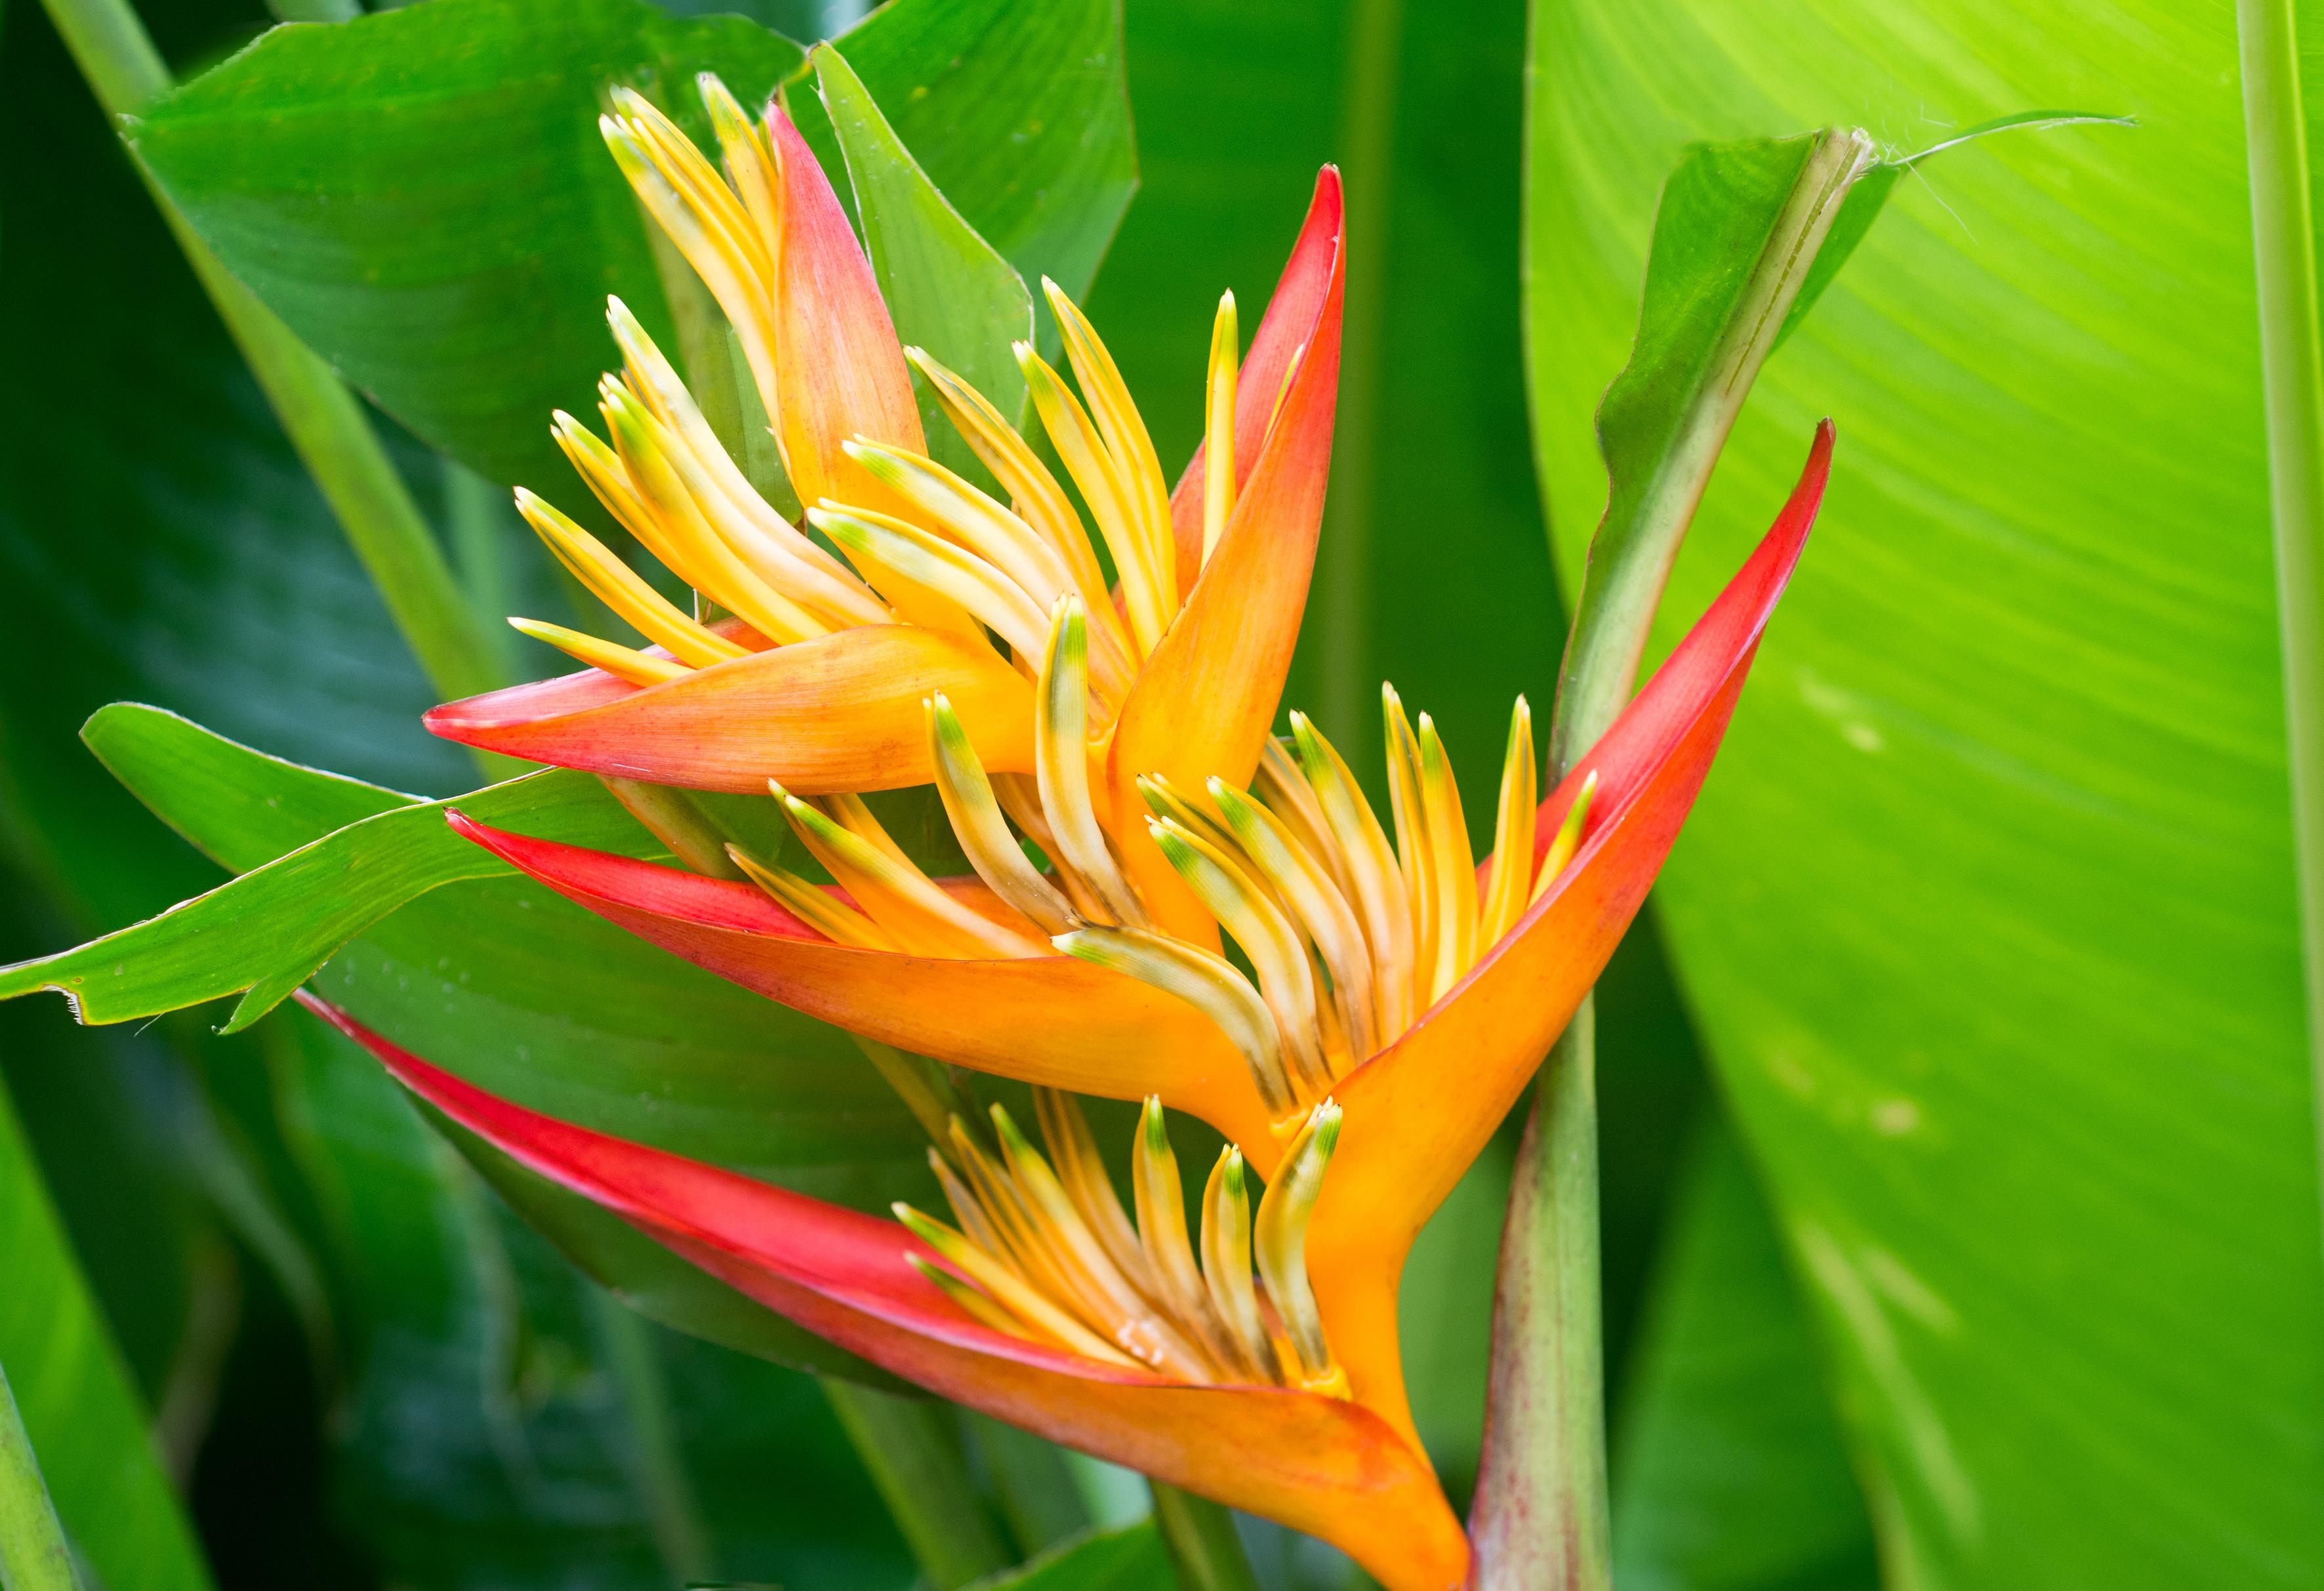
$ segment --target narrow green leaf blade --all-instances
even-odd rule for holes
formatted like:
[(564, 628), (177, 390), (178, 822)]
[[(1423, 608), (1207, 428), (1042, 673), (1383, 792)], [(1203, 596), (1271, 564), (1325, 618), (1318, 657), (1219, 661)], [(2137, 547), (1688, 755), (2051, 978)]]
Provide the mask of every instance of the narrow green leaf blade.
[[(1029, 282), (1049, 275), (1078, 300), (1088, 290), (1138, 184), (1138, 163), (1125, 81), (1121, 13), (1114, 0), (897, 0), (878, 9), (835, 41), (900, 142), (950, 204)], [(812, 139), (824, 133), (807, 115), (801, 125)]]
[[(898, 137), (862, 83), (836, 48), (826, 43), (811, 52), (820, 94), (845, 161), (863, 238), (881, 293), (904, 345), (923, 347), (1013, 418), (1021, 418), (1027, 391), (1010, 345), (1034, 336), (1034, 301), (1023, 278), (954, 208)], [(916, 372), (913, 378), (931, 455), (956, 471), (982, 474), (973, 454), (944, 415), (926, 381)]]
[(140, 1402), (56, 1216), (11, 1101), (0, 1090), (0, 1354), (59, 1514), (84, 1553), (109, 1585), (170, 1591), (208, 1591), (211, 1578), (155, 1452)]

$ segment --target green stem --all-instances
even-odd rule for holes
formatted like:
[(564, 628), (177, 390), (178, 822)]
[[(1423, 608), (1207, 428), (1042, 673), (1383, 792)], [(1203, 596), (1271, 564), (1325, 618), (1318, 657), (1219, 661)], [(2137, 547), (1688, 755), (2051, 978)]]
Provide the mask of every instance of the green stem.
[(620, 1396), (630, 1435), (632, 1474), (645, 1504), (663, 1570), (679, 1584), (712, 1580), (717, 1573), (712, 1540), (704, 1522), (670, 1423), (668, 1389), (646, 1321), (607, 1291), (591, 1285), (587, 1290), (604, 1363)]
[(1155, 1520), (1172, 1559), (1181, 1591), (1258, 1591), (1258, 1584), (1230, 1511), (1222, 1505), (1156, 1481), (1152, 1485)]
[(995, 1525), (976, 1494), (950, 1413), (945, 1404), (880, 1392), (835, 1377), (824, 1377), (823, 1388), (921, 1568), (937, 1591), (952, 1591), (1013, 1563)]
[(1088, 1529), (1094, 1522), (1068, 1462), (1065, 1450), (1033, 1433), (979, 1413), (964, 1411), (962, 1418), (985, 1463), (1001, 1513), (1021, 1559), (1028, 1559)]
[(1724, 444), (1852, 187), (1877, 165), (1877, 150), (1862, 131), (1832, 129), (1823, 133), (1807, 159), (1711, 348), (1703, 372), (1636, 501), (1618, 523), (1613, 502), (1595, 538), (1573, 604), (1572, 624), (1561, 671), (1547, 750), (1550, 777), (1568, 772), (1617, 719), (1632, 696), (1655, 612), (1683, 542)]
[(2324, 334), (2320, 334), (2317, 256), (2293, 0), (2238, 0), (2237, 15), (2255, 253), (2277, 584), (2310, 1053), (2318, 1082), (2318, 1109), (2324, 1113)]
[[(1544, 1066), (1516, 1168), (1499, 1258), (1485, 1439), (1471, 1524), (1478, 1591), (1605, 1591), (1611, 1580), (1604, 1408), (1593, 1003), (1585, 998)], [(1775, 345), (1851, 189), (1877, 165), (1876, 148), (1862, 132), (1832, 128), (1819, 135), (1770, 222), (1758, 256), (1704, 338), (1702, 367), (1648, 454), (1615, 458), (1600, 409), (1600, 439), (1614, 485), (1578, 591), (1548, 740), (1548, 775), (1554, 781), (1571, 770), (1630, 702), (1654, 617), (1682, 542), (1757, 374)], [(1617, 379), (1615, 391), (1641, 374), (1635, 364)], [(1624, 467), (1645, 472), (1626, 484)]]
[(79, 1581), (64, 1532), (47, 1489), (4, 1369), (0, 1366), (0, 1586), (10, 1591), (80, 1591)]
[[(1517, 1160), (1501, 1246), (1494, 1320), (1494, 1358), (1477, 1506), (1472, 1514), (1477, 1586), (1499, 1591), (1603, 1591), (1611, 1585), (1600, 1308), (1600, 1213), (1594, 1063), (1594, 1004), (1586, 998), (1545, 1064)], [(1495, 1488), (1524, 1488), (1529, 1507)], [(1523, 1363), (1511, 1362), (1507, 1345), (1523, 1345)]]
[[(503, 682), (493, 666), (493, 648), (455, 582), (448, 564), (357, 400), (330, 368), (219, 263), (140, 164), (140, 175), (295, 446), (326, 497), (402, 634), (440, 697), (475, 694)], [(114, 117), (135, 115), (174, 85), (170, 73), (126, 0), (43, 0), (47, 13), (104, 108)], [(485, 754), (477, 759), (487, 777), (503, 777), (520, 765)]]

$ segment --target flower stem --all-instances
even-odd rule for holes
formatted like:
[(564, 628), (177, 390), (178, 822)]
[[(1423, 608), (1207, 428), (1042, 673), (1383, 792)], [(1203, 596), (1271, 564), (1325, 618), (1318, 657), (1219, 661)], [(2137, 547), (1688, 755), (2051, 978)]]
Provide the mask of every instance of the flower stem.
[[(1600, 1306), (1600, 1209), (1596, 1117), (1593, 998), (1585, 998), (1538, 1075), (1535, 1104), (1518, 1150), (1500, 1252), (1494, 1327), (1494, 1353), (1473, 1535), (1480, 1591), (1605, 1591), (1611, 1584)], [(1521, 1488), (1528, 1494), (1522, 1507), (1508, 1493)]]
[[(327, 363), (225, 269), (139, 164), (140, 176), (388, 607), (390, 613), (439, 696), (449, 699), (476, 694), (501, 684), (493, 647), (455, 582), (449, 565), (357, 400)], [(104, 109), (114, 118), (137, 114), (173, 86), (171, 76), (127, 0), (43, 0), (45, 9)], [(487, 777), (506, 777), (524, 766), (487, 752), (477, 759)]]
[(1259, 1591), (1258, 1584), (1230, 1511), (1222, 1505), (1158, 1482), (1151, 1482), (1155, 1521), (1171, 1557), (1182, 1591)]
[(2293, 0), (2239, 0), (2237, 22), (2255, 240), (2275, 560), (2310, 1061), (2319, 1081), (2319, 1112), (2324, 1112), (2324, 331), (2319, 331), (2318, 263)]
[(1013, 1560), (972, 1483), (958, 1436), (944, 1404), (881, 1392), (829, 1375), (821, 1384), (920, 1568), (936, 1591), (951, 1591), (1010, 1566)]
[[(1663, 254), (1665, 217), (1658, 213), (1634, 354), (1600, 404), (1598, 433), (1610, 477), (1608, 508), (1594, 537), (1579, 591), (1548, 738), (1547, 775), (1554, 783), (1578, 764), (1631, 700), (1652, 622), (1683, 538), (1759, 369), (1776, 345), (1850, 191), (1880, 162), (1863, 132), (1833, 128), (1816, 135), (1780, 186), (1733, 196), (1758, 255), (1715, 292), (1674, 292), (1656, 265), (1682, 282), (1699, 279), (1702, 263), (1683, 235)], [(1593, 1004), (1585, 998), (1544, 1065), (1516, 1169), (1499, 1258), (1484, 1444), (1471, 1521), (1477, 1591), (1603, 1591), (1612, 1583), (1604, 1409)]]
[(81, 1591), (71, 1554), (5, 1372), (0, 1367), (0, 1583), (12, 1591)]

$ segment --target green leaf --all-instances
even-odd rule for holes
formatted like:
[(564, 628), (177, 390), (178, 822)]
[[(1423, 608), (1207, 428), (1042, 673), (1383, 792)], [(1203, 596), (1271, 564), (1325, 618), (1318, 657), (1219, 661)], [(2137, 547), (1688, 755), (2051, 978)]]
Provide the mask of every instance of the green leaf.
[[(1692, 147), (1661, 189), (1632, 353), (1597, 408), (1596, 430), (1610, 487), (1572, 602), (1573, 621), (1547, 753), (1553, 777), (1571, 767), (1609, 725), (1632, 694), (1651, 620), (1712, 468), (1758, 372), (1812, 284), (1824, 243), (1866, 179), (1877, 175), (1877, 150), (1863, 133), (1833, 129), (1798, 137)], [(1892, 182), (1877, 182), (1855, 205), (1843, 246), (1859, 242)]]
[(1690, 827), (1657, 890), (1674, 959), (1826, 1339), (1890, 1578), (1966, 1589), (2061, 1583), (2312, 1586), (2324, 1555), (2324, 1378), (2315, 1154), (2298, 965), (2242, 120), (2230, 17), (2150, 5), (2053, 6), (2031, 35), (2021, 10), (1980, 0), (1804, 5), (1748, 29), (1708, 0), (1543, 9), (1529, 186), (1533, 306), (1527, 350), (1563, 566), (1579, 567), (1589, 511), (1605, 493), (1588, 417), (1628, 342), (1655, 186), (1688, 142), (1839, 119), (1914, 128), (2063, 101), (2135, 113), (2144, 131), (2070, 131), (1981, 143), (1895, 189), (1886, 218), (1758, 382), (1679, 564), (1656, 641), (1666, 646), (1763, 531), (1820, 414), (1839, 417), (1839, 459), (1823, 515)]
[(1056, 1546), (1018, 1568), (975, 1581), (971, 1591), (1176, 1591), (1178, 1584), (1159, 1532), (1150, 1520), (1120, 1529), (1095, 1531)]
[(4, 1366), (0, 1366), (0, 1577), (22, 1591), (81, 1591), (71, 1552), (8, 1384)]
[[(2279, 620), (2311, 1084), (2324, 1091), (2324, 328), (2319, 326), (2319, 250), (2312, 148), (2324, 100), (2314, 97), (2316, 8), (2292, 0), (2256, 0), (2237, 9), (2237, 25), (2255, 244), (2255, 285), (2257, 290)], [(2299, 44), (2301, 29), (2309, 30), (2309, 51)]]
[(699, 138), (706, 130), (691, 78), (715, 69), (746, 103), (763, 97), (800, 59), (797, 46), (737, 17), (676, 20), (638, 0), (436, 0), (337, 23), (279, 27), (226, 62), (183, 86), (130, 126), (131, 144), (206, 242), (297, 333), (422, 438), (496, 481), (549, 486), (570, 479), (545, 429), (552, 408), (591, 413), (595, 380), (614, 355), (604, 322), (606, 295), (621, 295), (658, 338), (674, 346), (640, 210), (596, 132), (602, 94), (620, 83), (650, 94)]
[(11, 1102), (0, 1090), (0, 1274), (10, 1281), (0, 1292), (0, 1356), (59, 1513), (88, 1559), (109, 1585), (158, 1587), (161, 1591), (207, 1591), (211, 1579), (149, 1436), (144, 1412), (61, 1229)]
[[(811, 52), (820, 94), (844, 159), (869, 257), (902, 344), (925, 348), (1010, 417), (1021, 421), (1027, 391), (1010, 345), (1034, 336), (1033, 300), (1023, 279), (955, 210), (904, 147), (854, 72), (835, 47), (823, 44)], [(973, 453), (949, 423), (927, 382), (916, 371), (913, 379), (931, 455), (956, 471), (981, 472)]]
[[(950, 206), (1029, 283), (1051, 276), (1077, 299), (1087, 292), (1139, 181), (1124, 78), (1120, 10), (1113, 0), (893, 0), (835, 41), (894, 133)], [(804, 133), (826, 151), (828, 131), (803, 97), (789, 97)], [(840, 163), (825, 158), (826, 170), (836, 177)]]
[(42, 310), (0, 320), (0, 349), (10, 367), (45, 372), (0, 399), (0, 624), (42, 664), (0, 676), (0, 810), (19, 860), (84, 932), (124, 924), (206, 887), (208, 870), (145, 816), (80, 750), (75, 735), (95, 706), (125, 696), (161, 703), (289, 754), (433, 792), (472, 777), (462, 756), (418, 727), (430, 694), (337, 529), (36, 6), (17, 9), (1, 66), (7, 128), (42, 148), (42, 160), (11, 163), (0, 180), (9, 244), (0, 254), (0, 291)]
[[(32, 663), (0, 676), (0, 834), (11, 861), (0, 887), (0, 961), (32, 953), (152, 913), (214, 882), (215, 872), (148, 815), (82, 750), (75, 735), (92, 707), (123, 694), (163, 701), (281, 749), (431, 790), (468, 777), (463, 759), (418, 728), (428, 688), (88, 94), (37, 5), (13, 8), (0, 60), (0, 123), (42, 155), (0, 171), (0, 290), (40, 311), (0, 317), (0, 352), (11, 368), (44, 372), (0, 399), (0, 621)], [(127, 1368), (134, 1428), (153, 1409), (165, 1464), (189, 1466), (205, 1438), (235, 1324), (234, 1296), (263, 1297), (274, 1261), (312, 1266), (276, 1224), (260, 1265), (239, 1265), (229, 1234), (253, 1239), (274, 1214), (247, 1173), (265, 1146), (221, 1131), (205, 1082), (258, 1074), (245, 1045), (192, 1042), (198, 1023), (86, 1032), (47, 1005), (7, 1013), (0, 1059), (96, 1305)], [(116, 1422), (91, 1359), (57, 1362), (66, 1408), (87, 1375), (89, 1441), (108, 1441)], [(161, 18), (175, 46), (217, 38), (217, 6), (187, 4)], [(143, 1483), (124, 1480), (116, 1496), (92, 1490), (84, 1508), (142, 1516)], [(143, 1519), (120, 1526), (122, 1545), (144, 1551), (153, 1541)], [(115, 1586), (156, 1581), (134, 1567), (100, 1566)], [(19, 1392), (32, 1403), (51, 1391), (18, 1365)], [(57, 1318), (71, 1347), (78, 1301)]]
[[(77, 950), (0, 972), (0, 998), (55, 986), (73, 994), (86, 1021), (119, 1021), (254, 987), (277, 999), (305, 980), (397, 1042), (493, 1090), (562, 1117), (871, 1209), (927, 1192), (921, 1132), (845, 1035), (698, 970), (519, 878), (443, 823), (442, 807), (263, 757), (157, 710), (121, 705), (93, 719), (89, 739), (117, 776), (209, 854), (251, 871), (163, 915)], [(678, 1262), (604, 1213), (484, 1155), (483, 1169), (590, 1273), (668, 1322), (794, 1363), (874, 1374)], [(592, 778), (555, 769), (457, 798), (465, 811), (570, 841), (651, 855), (654, 844)], [(318, 838), (318, 826), (368, 805), (386, 808)]]
[[(706, 142), (691, 76), (715, 69), (748, 105), (800, 63), (797, 46), (739, 17), (672, 18), (636, 0), (438, 0), (330, 25), (281, 28), (169, 97), (133, 126), (134, 147), (225, 262), (345, 374), (423, 438), (497, 481), (550, 488), (570, 475), (545, 434), (552, 408), (589, 413), (595, 377), (613, 355), (604, 325), (604, 296), (619, 293), (667, 346), (677, 347), (640, 212), (595, 133), (601, 93), (615, 82), (638, 86)], [(1107, 0), (1047, 0), (1036, 5), (899, 0), (847, 33), (844, 48), (906, 148), (961, 216), (1028, 278), (1047, 271), (1076, 294), (1086, 290), (1136, 183), (1116, 10)]]
[(1803, 1312), (1777, 1234), (1741, 1154), (1723, 1124), (1709, 1124), (1693, 1146), (1615, 1437), (1613, 1542), (1617, 1584), (1644, 1591), (1868, 1591), (1880, 1583), (1869, 1522), (1858, 1495)]
[[(248, 752), (160, 711), (124, 704), (93, 717), (86, 739), (120, 779), (217, 860), (238, 855), (254, 871), (161, 915), (52, 957), (0, 970), (0, 999), (43, 989), (65, 994), (82, 1021), (112, 1024), (250, 991), (222, 1032), (238, 1031), (280, 1003), (357, 934), (427, 891), (456, 880), (513, 876), (513, 871), (450, 831), (443, 818), (450, 801), (429, 803), (378, 791), (390, 807), (320, 837), (308, 821), (316, 812), (357, 805), (359, 790), (349, 781)], [(641, 832), (593, 777), (558, 768), (455, 798), (482, 822), (522, 819), (542, 835), (602, 849), (636, 843)], [(290, 793), (262, 811), (260, 791)], [(145, 752), (161, 745), (158, 772), (145, 765)], [(280, 860), (256, 864), (265, 851)]]

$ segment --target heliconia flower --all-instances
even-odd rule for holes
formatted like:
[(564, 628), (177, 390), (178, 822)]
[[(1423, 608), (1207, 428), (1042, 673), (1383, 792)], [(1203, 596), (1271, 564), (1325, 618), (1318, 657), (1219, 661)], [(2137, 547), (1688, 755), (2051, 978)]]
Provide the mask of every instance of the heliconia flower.
[(924, 1083), (914, 1107), (944, 1126), (929, 1157), (958, 1225), (899, 1205), (893, 1223), (540, 1115), (473, 1088), (302, 992), (301, 1000), (368, 1048), (420, 1098), (530, 1169), (591, 1199), (739, 1291), (875, 1365), (967, 1406), (1337, 1544), (1391, 1591), (1452, 1591), (1467, 1580), (1469, 1547), (1425, 1458), (1379, 1416), (1351, 1401), (1308, 1280), (1307, 1236), (1340, 1133), (1340, 1110), (1328, 1099), (1309, 1109), (1254, 1214), (1240, 1151), (1223, 1149), (1204, 1191), (1198, 1238), (1189, 1236), (1180, 1177), (1158, 1100), (1148, 1099), (1133, 1149), (1136, 1219), (1124, 1213), (1075, 1101), (1050, 1090), (1036, 1093), (1047, 1156), (996, 1107), (989, 1136)]
[[(1798, 486), (1756, 552), (1604, 737), (1546, 798), (1536, 802), (1529, 716), (1518, 703), (1496, 814), (1496, 855), (1473, 865), (1461, 802), (1434, 726), (1387, 694), (1391, 810), (1384, 824), (1324, 737), (1296, 716), (1292, 745), (1266, 742), (1250, 781), (1140, 768), (1130, 789), (1092, 775), (1120, 768), (1120, 736), (1104, 755), (1090, 746), (1088, 625), (1070, 593), (1052, 610), (1037, 679), (1032, 781), (996, 777), (967, 717), (934, 692), (922, 709), (929, 766), (976, 878), (927, 879), (855, 798), (776, 790), (796, 831), (838, 882), (819, 887), (759, 857), (734, 852), (752, 883), (719, 879), (486, 828), (453, 811), (455, 828), (586, 908), (733, 981), (873, 1040), (941, 1061), (1078, 1093), (1159, 1100), (1216, 1126), (1261, 1176), (1276, 1174), (1315, 1105), (1328, 1096), (1342, 1111), (1336, 1159), (1305, 1238), (1317, 1308), (1351, 1395), (1416, 1446), (1397, 1343), (1396, 1288), (1411, 1241), (1482, 1146), (1598, 975), (1643, 900), (1708, 770), (1764, 630), (1811, 529), (1829, 467), (1831, 431), (1821, 426)], [(1132, 836), (1147, 844), (1179, 894), (1165, 903), (1129, 863)], [(1221, 928), (1244, 953), (1251, 977), (1215, 952)], [(1010, 821), (1052, 864), (1038, 872), (1011, 833)]]
[[(1329, 458), (1338, 369), (1342, 210), (1337, 172), (1323, 170), (1289, 262), (1244, 359), (1231, 293), (1220, 305), (1204, 403), (1207, 439), (1172, 492), (1137, 406), (1096, 329), (1055, 283), (1043, 282), (1079, 396), (1028, 343), (1015, 347), (1033, 409), (1091, 515), (1119, 578), (1119, 603), (1073, 499), (995, 405), (923, 351), (901, 347), (871, 268), (824, 173), (779, 106), (754, 124), (714, 77), (699, 83), (721, 150), (723, 173), (650, 101), (622, 89), (601, 125), (608, 145), (647, 209), (708, 286), (733, 327), (792, 487), (838, 557), (773, 508), (724, 449), (675, 370), (618, 299), (608, 316), (623, 365), (599, 387), (603, 437), (560, 411), (552, 434), (607, 513), (724, 618), (707, 623), (669, 602), (574, 520), (530, 490), (517, 493), (521, 513), (578, 580), (650, 645), (639, 648), (524, 619), (512, 623), (590, 666), (588, 671), (438, 706), (426, 719), (437, 734), (523, 758), (658, 784), (756, 793), (770, 775), (806, 796), (893, 788), (930, 780), (921, 702), (944, 692), (996, 776), (1034, 773), (1033, 677), (1052, 606), (1070, 595), (1085, 614), (1093, 732), (1111, 733), (1135, 770), (1248, 780), (1280, 696), (1311, 573)], [(911, 384), (914, 367), (1007, 498), (991, 497), (929, 457)], [(1157, 858), (1134, 846), (1131, 864), (1150, 888), (1171, 888)]]

